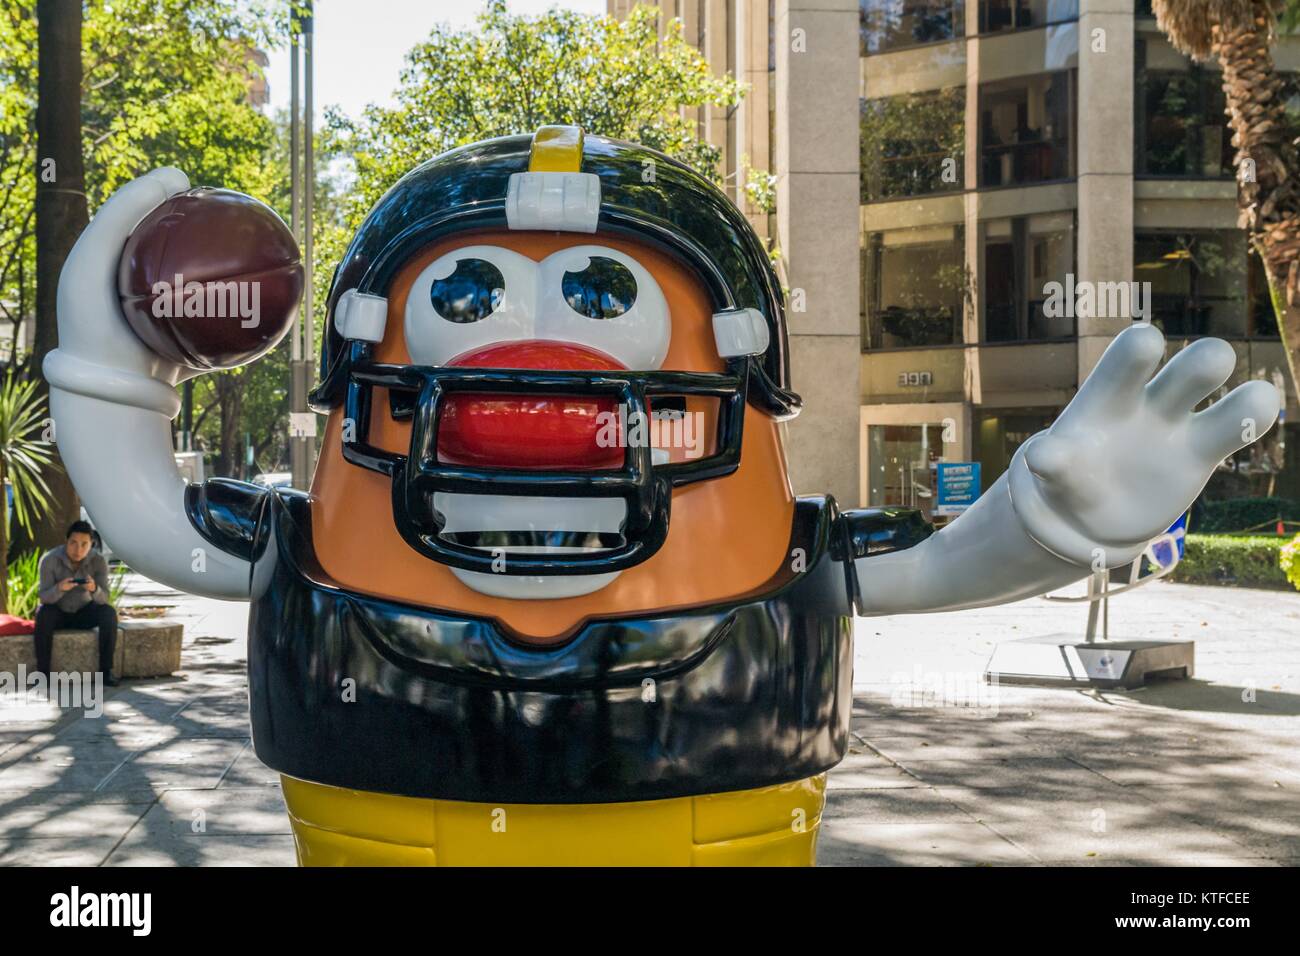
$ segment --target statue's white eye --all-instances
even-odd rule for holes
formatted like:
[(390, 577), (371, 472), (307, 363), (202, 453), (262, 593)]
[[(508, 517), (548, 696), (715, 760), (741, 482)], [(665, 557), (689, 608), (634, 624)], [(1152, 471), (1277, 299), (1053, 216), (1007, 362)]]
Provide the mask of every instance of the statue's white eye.
[(430, 299), (436, 313), (448, 321), (459, 323), (475, 322), (486, 318), (498, 308), (504, 299), (505, 279), (498, 267), (486, 259), (468, 257), (457, 259), (454, 271), (447, 277), (434, 279), (430, 288)]
[(447, 253), (426, 267), (416, 278), (408, 295), (405, 313), (405, 340), (414, 363), (424, 365), (443, 365), (460, 354), (499, 342), (533, 338), (535, 333), (534, 310), (538, 270), (537, 262), (514, 251), (494, 246), (470, 246)]
[(590, 319), (611, 319), (624, 314), (632, 308), (636, 300), (637, 288), (636, 280), (628, 268), (615, 260), (602, 256), (592, 256), (585, 268), (578, 272), (566, 271), (562, 277), (561, 288), (564, 299), (573, 311)]
[(591, 245), (571, 247), (550, 255), (540, 265), (538, 301), (538, 337), (578, 343), (603, 351), (630, 369), (649, 370), (660, 368), (667, 354), (671, 333), (671, 319), (666, 300), (654, 277), (634, 258), (608, 247)]

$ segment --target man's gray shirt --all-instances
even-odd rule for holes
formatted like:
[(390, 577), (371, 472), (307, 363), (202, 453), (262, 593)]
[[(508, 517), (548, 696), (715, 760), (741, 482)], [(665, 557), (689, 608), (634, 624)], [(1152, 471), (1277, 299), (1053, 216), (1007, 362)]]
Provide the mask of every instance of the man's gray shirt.
[[(104, 604), (109, 600), (108, 569), (107, 560), (98, 552), (92, 550), (75, 569), (70, 562), (64, 545), (60, 545), (46, 553), (40, 562), (39, 571), (40, 584), (39, 597), (41, 604), (52, 605), (67, 613), (74, 613), (91, 603)], [(58, 583), (64, 579), (78, 577), (92, 578), (97, 586), (93, 593), (78, 585), (65, 592), (58, 590)]]

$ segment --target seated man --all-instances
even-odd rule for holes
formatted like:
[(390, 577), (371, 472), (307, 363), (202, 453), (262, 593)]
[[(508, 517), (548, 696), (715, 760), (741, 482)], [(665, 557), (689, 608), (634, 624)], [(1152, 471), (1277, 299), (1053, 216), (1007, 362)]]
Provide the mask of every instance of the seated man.
[(108, 597), (108, 566), (104, 557), (93, 549), (93, 530), (89, 523), (78, 520), (69, 526), (64, 544), (46, 552), (40, 563), (40, 604), (35, 620), (35, 645), (38, 670), (50, 675), (53, 638), (56, 629), (99, 629), (99, 664), (107, 685), (114, 686), (119, 682), (111, 671), (117, 636), (117, 615)]

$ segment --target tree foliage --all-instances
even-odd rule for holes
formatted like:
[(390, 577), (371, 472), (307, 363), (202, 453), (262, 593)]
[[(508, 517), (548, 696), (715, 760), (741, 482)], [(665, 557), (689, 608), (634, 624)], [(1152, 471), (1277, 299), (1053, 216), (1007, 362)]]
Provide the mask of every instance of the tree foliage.
[[(247, 58), (251, 48), (275, 44), (277, 22), (259, 0), (235, 4), (221, 0), (88, 0), (84, 3), (82, 117), (88, 207), (92, 213), (119, 185), (157, 166), (174, 165), (186, 171), (194, 182), (240, 189), (255, 195), (269, 193), (273, 175), (263, 161), (272, 137), (270, 121), (248, 102), (248, 80), (255, 68)], [(35, 0), (6, 0), (0, 13), (0, 318), (15, 324), (31, 314), (35, 282), (34, 210), (36, 177), (40, 173), (35, 131), (37, 53)]]
[[(357, 119), (331, 112), (316, 141), (314, 320), (319, 344), (331, 274), (360, 221), (386, 189), (408, 170), (446, 149), (499, 135), (533, 131), (545, 124), (574, 123), (593, 133), (645, 142), (719, 179), (719, 150), (699, 140), (695, 108), (735, 106), (745, 87), (730, 77), (715, 77), (702, 55), (685, 41), (679, 21), (669, 21), (661, 36), (658, 10), (638, 8), (625, 21), (554, 10), (538, 17), (511, 16), (502, 0), (491, 0), (472, 31), (439, 26), (410, 50), (393, 107), (371, 106)], [(92, 213), (118, 186), (157, 166), (176, 165), (196, 184), (234, 188), (261, 199), (289, 219), (288, 116), (268, 117), (248, 101), (251, 50), (282, 45), (291, 3), (274, 0), (86, 0), (84, 5), (82, 118), (88, 207)], [(36, 56), (35, 0), (6, 0), (0, 13), (0, 323), (32, 315), (34, 296), (34, 243)], [(194, 432), (199, 449), (214, 452), (213, 472), (242, 474), (245, 436), (252, 440), (255, 470), (278, 470), (287, 459), (288, 341), (252, 366), (194, 380)], [(770, 176), (750, 169), (748, 186), (755, 202), (770, 198)]]
[(624, 20), (553, 10), (539, 17), (511, 16), (503, 0), (491, 0), (472, 32), (438, 26), (408, 53), (394, 107), (370, 106), (358, 121), (334, 113), (329, 116), (333, 151), (351, 156), (356, 175), (348, 221), (356, 224), (387, 188), (412, 167), (450, 148), (497, 136), (532, 132), (546, 124), (576, 124), (591, 133), (640, 142), (678, 158), (717, 180), (720, 155), (717, 148), (699, 140), (696, 122), (683, 113), (696, 107), (734, 107), (746, 88), (730, 76), (715, 77), (703, 56), (684, 39), (680, 20), (669, 21), (661, 38), (658, 10), (639, 6)]

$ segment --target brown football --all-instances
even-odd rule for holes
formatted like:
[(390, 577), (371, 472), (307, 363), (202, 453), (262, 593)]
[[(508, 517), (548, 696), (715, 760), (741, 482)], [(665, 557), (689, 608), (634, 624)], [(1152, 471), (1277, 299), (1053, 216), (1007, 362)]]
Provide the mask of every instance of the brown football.
[(156, 354), (189, 368), (207, 370), (229, 369), (248, 363), (272, 349), (286, 335), (303, 289), (304, 273), (297, 244), (289, 228), (270, 207), (240, 192), (204, 187), (173, 195), (143, 219), (128, 238), (119, 263), (118, 291), (125, 316), (136, 335)]

